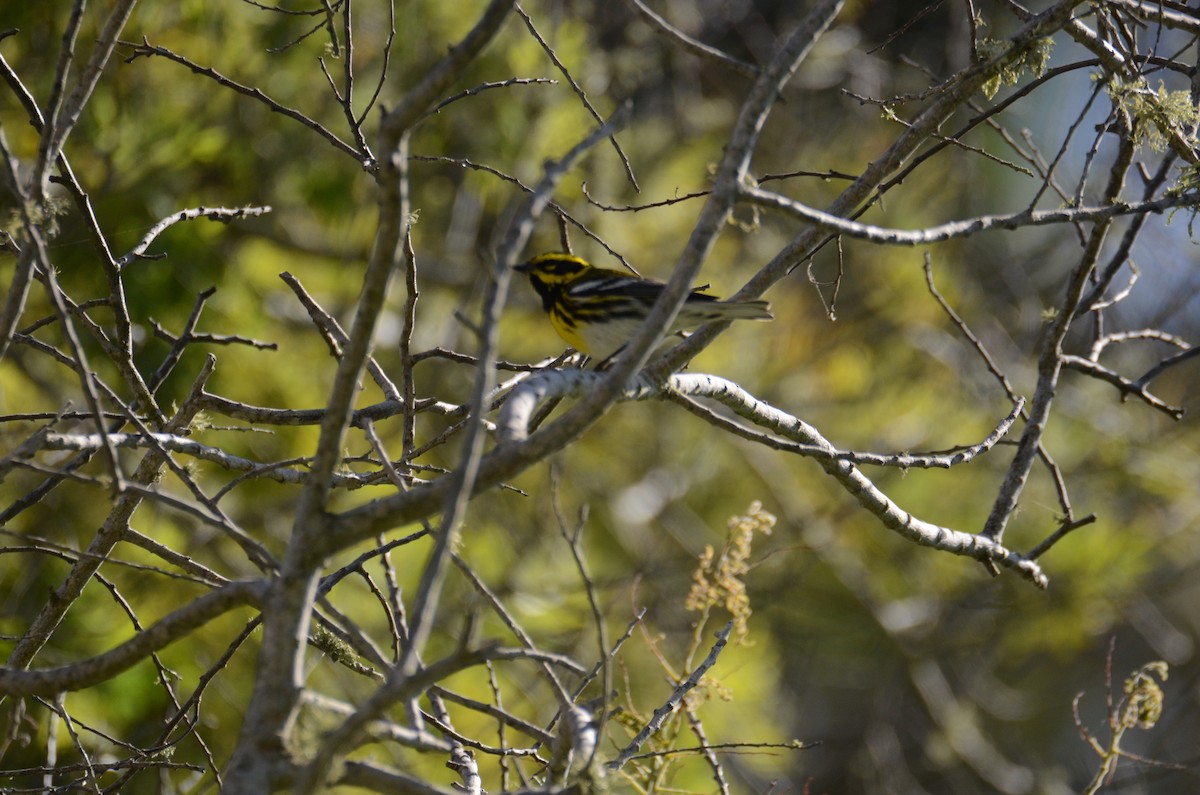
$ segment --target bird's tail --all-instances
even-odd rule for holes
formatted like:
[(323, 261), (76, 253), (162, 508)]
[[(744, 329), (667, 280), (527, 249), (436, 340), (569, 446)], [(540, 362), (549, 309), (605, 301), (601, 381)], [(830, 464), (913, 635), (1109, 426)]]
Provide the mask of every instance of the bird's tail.
[(720, 307), (719, 314), (724, 319), (772, 320), (773, 316), (768, 302), (760, 300), (750, 301), (725, 301), (717, 302), (715, 306)]

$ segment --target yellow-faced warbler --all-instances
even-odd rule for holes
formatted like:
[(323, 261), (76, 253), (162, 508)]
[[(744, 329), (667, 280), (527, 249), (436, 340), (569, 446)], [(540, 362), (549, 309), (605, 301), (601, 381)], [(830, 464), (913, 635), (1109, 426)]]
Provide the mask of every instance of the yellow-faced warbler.
[[(566, 253), (545, 253), (515, 267), (517, 271), (528, 274), (533, 287), (542, 300), (543, 308), (559, 336), (574, 348), (591, 356), (612, 357), (632, 338), (664, 288), (664, 283), (636, 277), (619, 271), (594, 267), (583, 259)], [(687, 296), (674, 321), (669, 333), (676, 333), (708, 322), (727, 319), (769, 320), (773, 318), (766, 301), (723, 301), (699, 291), (693, 291)]]

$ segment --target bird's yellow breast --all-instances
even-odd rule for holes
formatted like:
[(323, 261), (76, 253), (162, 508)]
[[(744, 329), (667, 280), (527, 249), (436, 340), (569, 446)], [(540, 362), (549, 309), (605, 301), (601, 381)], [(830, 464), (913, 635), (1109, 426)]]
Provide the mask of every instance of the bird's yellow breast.
[(550, 320), (557, 334), (572, 347), (586, 354), (594, 355), (587, 341), (582, 335), (579, 327), (560, 312), (553, 308), (550, 312)]

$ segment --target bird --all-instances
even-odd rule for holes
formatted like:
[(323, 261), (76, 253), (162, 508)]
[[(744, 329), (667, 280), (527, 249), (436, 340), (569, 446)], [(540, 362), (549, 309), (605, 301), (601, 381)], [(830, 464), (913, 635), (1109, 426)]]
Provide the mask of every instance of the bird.
[[(661, 282), (635, 276), (619, 271), (595, 267), (582, 258), (564, 252), (552, 252), (539, 255), (513, 268), (527, 276), (557, 334), (572, 347), (592, 357), (601, 357), (605, 364), (618, 354), (637, 331), (666, 285)], [(741, 319), (772, 320), (773, 316), (766, 300), (726, 301), (694, 289), (686, 298), (668, 332), (673, 334), (712, 321)]]

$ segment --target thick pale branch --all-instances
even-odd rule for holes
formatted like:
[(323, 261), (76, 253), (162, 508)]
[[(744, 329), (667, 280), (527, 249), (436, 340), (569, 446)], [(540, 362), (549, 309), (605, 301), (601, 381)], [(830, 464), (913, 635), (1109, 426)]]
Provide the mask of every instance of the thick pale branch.
[(250, 206), (239, 208), (215, 208), (202, 206), (178, 211), (156, 223), (130, 251), (116, 260), (116, 265), (122, 268), (137, 260), (146, 257), (145, 252), (158, 236), (171, 227), (180, 222), (199, 218), (204, 218), (225, 223), (245, 217), (259, 216), (271, 212), (271, 206)]
[[(230, 470), (251, 473), (255, 476), (282, 483), (299, 484), (306, 482), (309, 476), (308, 470), (292, 468), (286, 465), (297, 461), (263, 463), (237, 456), (218, 447), (203, 444), (192, 438), (164, 433), (119, 433), (109, 435), (110, 442), (118, 448), (152, 448), (167, 450), (210, 462)], [(104, 440), (97, 434), (67, 434), (48, 432), (40, 432), (21, 447), (18, 459), (30, 457), (37, 449), (48, 450), (95, 451), (103, 448)], [(355, 488), (379, 482), (378, 472), (357, 473), (337, 472), (331, 477), (334, 486)]]
[[(886, 527), (919, 544), (981, 560), (989, 560), (1016, 571), (1040, 587), (1046, 587), (1047, 579), (1038, 565), (982, 536), (939, 526), (921, 520), (900, 508), (851, 463), (833, 458), (817, 460), (825, 471), (839, 481), (863, 507), (878, 517)], [(735, 384), (712, 376), (681, 375), (672, 378), (692, 394), (700, 394), (719, 401), (739, 415), (782, 435), (835, 451), (832, 445), (812, 427), (800, 420), (758, 400)]]
[(1129, 203), (1119, 202), (1102, 206), (1020, 211), (1016, 213), (987, 215), (950, 222), (917, 230), (903, 230), (864, 224), (821, 211), (775, 193), (751, 186), (743, 186), (742, 193), (745, 199), (757, 205), (781, 210), (826, 231), (878, 244), (916, 246), (970, 236), (988, 230), (1012, 230), (1027, 227), (1106, 220), (1122, 216), (1156, 214), (1175, 208), (1200, 206), (1200, 194), (1191, 193), (1148, 201)]
[(1005, 437), (1024, 408), (1025, 400), (1019, 397), (1009, 414), (1001, 420), (988, 436), (976, 444), (955, 448), (953, 452), (931, 453), (872, 453), (856, 451), (830, 450), (823, 447), (780, 439), (775, 435), (752, 430), (711, 410), (682, 393), (667, 391), (666, 396), (714, 426), (766, 447), (818, 459), (840, 460), (858, 464), (895, 467), (900, 469), (929, 468), (948, 468), (969, 462), (979, 455), (989, 451)]
[(1169, 28), (1174, 28), (1187, 31), (1193, 34), (1200, 34), (1200, 18), (1191, 13), (1166, 8), (1164, 3), (1153, 0), (1107, 0), (1108, 4), (1120, 6), (1140, 18), (1150, 21), (1160, 23)]
[[(715, 376), (692, 374), (679, 374), (669, 378), (662, 390), (717, 400), (743, 418), (808, 448), (816, 448), (821, 453), (812, 457), (865, 508), (880, 519), (885, 526), (920, 545), (995, 563), (1012, 569), (1041, 587), (1046, 587), (1047, 579), (1037, 564), (985, 537), (924, 522), (898, 506), (814, 428), (801, 420), (755, 398), (736, 384)], [(502, 442), (519, 443), (524, 437), (529, 420), (538, 403), (546, 398), (586, 393), (597, 385), (601, 376), (595, 373), (575, 370), (543, 374), (521, 385), (502, 409), (497, 425)], [(646, 378), (638, 378), (624, 396), (627, 400), (639, 400), (658, 395), (661, 389)]]

